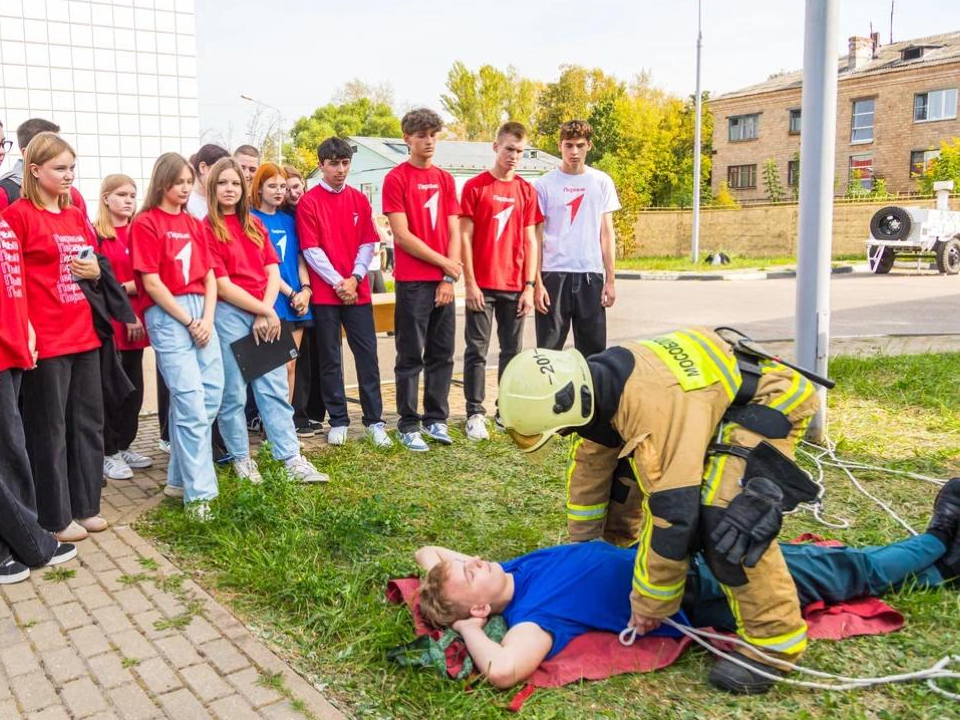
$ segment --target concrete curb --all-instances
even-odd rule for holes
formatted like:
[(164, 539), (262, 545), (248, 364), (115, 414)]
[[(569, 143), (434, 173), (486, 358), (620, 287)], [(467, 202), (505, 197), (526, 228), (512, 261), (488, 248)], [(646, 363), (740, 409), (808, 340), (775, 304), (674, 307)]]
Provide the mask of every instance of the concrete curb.
[[(686, 272), (648, 271), (617, 270), (615, 274), (616, 279), (633, 280), (672, 281), (749, 281), (791, 278), (796, 277), (796, 269), (767, 271), (747, 270), (711, 273)], [(869, 266), (865, 263), (854, 265), (841, 265), (831, 268), (831, 274), (870, 274)]]

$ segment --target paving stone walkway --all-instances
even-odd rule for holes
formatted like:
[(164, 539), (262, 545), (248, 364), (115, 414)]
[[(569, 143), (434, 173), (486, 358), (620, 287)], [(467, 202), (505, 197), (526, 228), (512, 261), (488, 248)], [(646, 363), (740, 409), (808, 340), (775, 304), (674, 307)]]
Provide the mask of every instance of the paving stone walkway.
[[(54, 569), (35, 570), (28, 581), (0, 589), (0, 720), (206, 720), (346, 720), (346, 716), (218, 602), (184, 574), (130, 526), (137, 517), (162, 501), (168, 456), (157, 449), (159, 431), (156, 416), (143, 417), (134, 449), (155, 459), (153, 468), (135, 471), (133, 480), (109, 481), (103, 491), (102, 510), (111, 527), (78, 544), (79, 558)], [(455, 384), (450, 393), (452, 422), (464, 419), (462, 388)], [(382, 389), (384, 408), (395, 408), (394, 385), (385, 382)], [(306, 452), (325, 447), (325, 435), (304, 442)], [(353, 433), (359, 433), (359, 405), (350, 402)], [(488, 373), (488, 397), (495, 397), (496, 372)], [(387, 424), (394, 428), (396, 416), (386, 416)]]

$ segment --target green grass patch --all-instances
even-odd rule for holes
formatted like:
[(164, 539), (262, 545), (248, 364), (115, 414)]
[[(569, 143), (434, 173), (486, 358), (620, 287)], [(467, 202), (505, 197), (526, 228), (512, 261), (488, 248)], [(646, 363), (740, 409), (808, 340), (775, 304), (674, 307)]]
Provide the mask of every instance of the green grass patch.
[[(700, 263), (693, 263), (689, 257), (666, 256), (634, 257), (618, 259), (615, 266), (619, 270), (635, 270), (677, 272), (727, 272), (735, 270), (765, 270), (781, 268), (785, 266), (795, 266), (797, 261), (795, 256), (758, 257), (731, 255), (729, 264), (716, 266), (706, 263), (706, 257), (711, 253), (702, 253)], [(865, 262), (865, 255), (840, 255), (833, 258), (833, 264), (846, 264), (852, 262)]]
[(60, 567), (55, 567), (45, 572), (43, 578), (50, 582), (64, 582), (72, 578), (76, 575), (76, 570)]
[[(502, 718), (512, 693), (501, 693), (480, 682), (467, 694), (461, 685), (427, 671), (398, 668), (385, 660), (384, 651), (413, 637), (406, 611), (383, 601), (386, 580), (415, 572), (412, 551), (424, 544), (441, 544), (499, 560), (565, 540), (564, 487), (565, 446), (558, 444), (542, 464), (530, 464), (500, 434), (486, 444), (467, 443), (459, 433), (453, 446), (418, 455), (399, 448), (380, 452), (359, 441), (312, 456), (333, 479), (330, 485), (307, 487), (287, 482), (271, 460), (260, 457), (266, 481), (260, 486), (239, 483), (230, 474), (222, 474), (216, 519), (204, 525), (189, 521), (176, 502), (165, 502), (137, 526), (140, 531), (165, 545), (185, 571), (214, 592), (246, 621), (259, 627), (354, 716), (365, 718)], [(938, 718), (955, 716), (956, 706), (917, 683), (849, 693), (819, 692), (782, 686), (764, 698), (737, 698), (711, 691), (704, 682), (713, 658), (692, 650), (667, 670), (536, 692), (523, 709), (525, 718), (654, 718), (665, 720), (704, 718), (813, 719)], [(860, 360), (836, 359), (830, 371), (840, 384), (830, 397), (831, 435), (847, 458), (947, 477), (960, 474), (960, 353)], [(893, 594), (887, 599), (907, 616), (907, 628), (890, 636), (812, 643), (803, 663), (824, 670), (855, 675), (881, 675), (929, 666), (945, 654), (960, 652), (957, 590), (937, 589)], [(876, 544), (902, 538), (905, 531), (855, 490), (840, 472), (828, 468), (826, 512), (852, 521), (850, 530), (828, 531), (806, 514), (787, 517), (783, 538), (807, 531), (828, 534), (852, 544)], [(857, 477), (919, 530), (925, 526), (936, 487), (920, 481), (862, 471)]]

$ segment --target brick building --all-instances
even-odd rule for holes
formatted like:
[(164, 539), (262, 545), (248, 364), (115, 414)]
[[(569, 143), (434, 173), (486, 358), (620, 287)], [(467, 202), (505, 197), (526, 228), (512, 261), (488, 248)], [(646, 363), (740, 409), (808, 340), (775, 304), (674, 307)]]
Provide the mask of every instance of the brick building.
[[(957, 98), (960, 85), (960, 31), (881, 46), (877, 33), (870, 38), (850, 37), (848, 55), (839, 59), (836, 148), (836, 194), (844, 194), (852, 177), (868, 190), (876, 178), (884, 178), (889, 193), (916, 191), (915, 175), (937, 154), (941, 140), (960, 136), (960, 120), (957, 115)], [(759, 201), (768, 198), (762, 175), (767, 159), (775, 160), (784, 189), (797, 184), (797, 160), (800, 143), (802, 70), (778, 75), (758, 84), (710, 100), (714, 119), (712, 191), (717, 192), (720, 182), (726, 180), (738, 201)]]

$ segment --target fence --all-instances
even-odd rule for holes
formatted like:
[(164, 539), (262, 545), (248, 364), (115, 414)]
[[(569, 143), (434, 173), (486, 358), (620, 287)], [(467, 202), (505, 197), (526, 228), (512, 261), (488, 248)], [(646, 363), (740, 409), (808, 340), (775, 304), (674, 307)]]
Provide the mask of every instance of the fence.
[[(700, 214), (700, 247), (702, 255), (721, 250), (727, 254), (763, 257), (792, 255), (796, 253), (798, 225), (798, 206), (796, 202), (746, 205), (740, 208), (703, 208)], [(692, 211), (688, 209), (666, 208), (647, 208), (631, 216), (633, 232), (624, 234), (620, 252), (627, 257), (689, 255), (691, 244)], [(931, 208), (935, 206), (934, 198), (918, 196), (902, 196), (882, 200), (834, 198), (832, 255), (864, 254), (871, 216), (880, 208), (889, 205), (906, 205)], [(950, 209), (960, 210), (960, 196), (956, 195), (950, 198)]]

